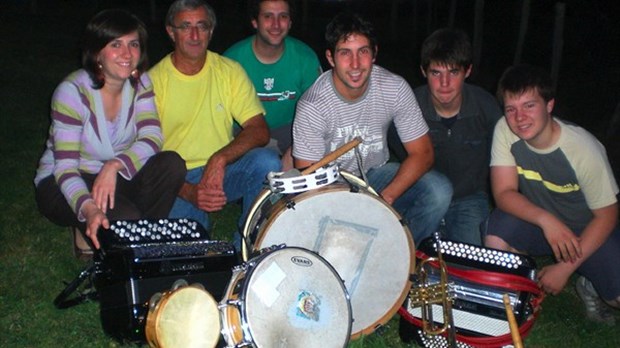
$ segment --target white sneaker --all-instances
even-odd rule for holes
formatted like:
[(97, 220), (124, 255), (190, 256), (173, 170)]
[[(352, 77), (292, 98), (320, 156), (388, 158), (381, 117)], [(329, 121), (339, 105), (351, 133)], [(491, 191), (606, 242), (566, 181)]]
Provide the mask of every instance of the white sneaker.
[(583, 276), (579, 276), (576, 282), (576, 291), (577, 293), (584, 303), (586, 311), (587, 318), (593, 321), (611, 326), (615, 326), (615, 317), (612, 308), (603, 301), (593, 287), (592, 283)]

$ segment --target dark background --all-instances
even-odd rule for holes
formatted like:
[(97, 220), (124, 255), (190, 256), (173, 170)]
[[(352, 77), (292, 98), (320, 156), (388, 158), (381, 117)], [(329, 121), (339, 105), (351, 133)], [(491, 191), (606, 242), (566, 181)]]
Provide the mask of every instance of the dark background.
[[(149, 55), (153, 63), (172, 50), (161, 22), (171, 0), (0, 0), (0, 307), (1, 347), (119, 347), (103, 334), (98, 316), (98, 304), (91, 302), (62, 312), (51, 305), (54, 298), (84, 267), (71, 254), (72, 242), (66, 229), (53, 225), (39, 214), (35, 206), (32, 180), (48, 132), (50, 98), (54, 89), (67, 74), (79, 68), (79, 39), (88, 20), (103, 8), (121, 7), (131, 10), (143, 19), (150, 28)], [(607, 144), (611, 158), (619, 159), (618, 111), (615, 123), (611, 119), (620, 98), (619, 36), (620, 0), (565, 1), (564, 49), (559, 72), (557, 110), (563, 117), (583, 125)], [(322, 59), (324, 49), (322, 37), (325, 25), (335, 13), (347, 7), (358, 9), (375, 21), (381, 37), (378, 63), (403, 76), (415, 87), (423, 83), (418, 68), (420, 42), (433, 30), (448, 25), (450, 2), (458, 1), (454, 24), (472, 35), (474, 26), (473, 13), (475, 0), (399, 0), (396, 15), (390, 16), (391, 4), (389, 0), (339, 2), (307, 0), (308, 9), (294, 19), (293, 34), (310, 44)], [(529, 347), (620, 347), (619, 330), (588, 322), (584, 317), (582, 302), (572, 288), (574, 277), (569, 287), (557, 296), (549, 296), (545, 299), (543, 312), (527, 341)], [(522, 0), (487, 0), (484, 11), (482, 60), (471, 80), (493, 92), (499, 74), (513, 61), (517, 43)], [(531, 15), (523, 49), (523, 61), (551, 68), (555, 0), (531, 0)], [(212, 0), (219, 19), (211, 49), (220, 53), (235, 41), (251, 33), (243, 0)], [(360, 347), (401, 347), (396, 328), (393, 324), (386, 334), (369, 337), (371, 343), (351, 344)], [(215, 217), (214, 232), (219, 236), (227, 236), (237, 219), (236, 205)]]
[[(618, 167), (620, 112), (616, 109), (620, 101), (620, 1), (570, 0), (565, 1), (531, 0), (527, 34), (524, 41), (521, 61), (541, 66), (551, 71), (556, 5), (565, 4), (562, 49), (557, 82), (556, 114), (581, 125), (598, 137), (607, 146), (611, 161)], [(165, 34), (163, 20), (171, 0), (3, 0), (0, 6), (0, 44), (11, 42), (10, 48), (16, 45), (22, 49), (0, 54), (0, 103), (10, 102), (13, 94), (29, 93), (31, 87), (11, 64), (17, 64), (39, 79), (47, 77), (59, 83), (64, 76), (79, 67), (79, 41), (83, 29), (90, 18), (104, 8), (119, 7), (128, 9), (144, 20), (149, 30), (149, 56), (152, 65), (172, 49)], [(375, 24), (380, 37), (377, 63), (405, 77), (414, 88), (423, 82), (419, 69), (419, 48), (425, 37), (434, 30), (449, 25), (451, 0), (297, 0), (292, 33), (315, 49), (325, 68), (323, 34), (325, 26), (335, 14), (345, 9), (352, 9), (362, 13)], [(497, 81), (503, 70), (514, 62), (524, 0), (491, 0), (485, 1), (480, 61), (469, 80), (494, 93)], [(247, 14), (245, 0), (210, 0), (210, 4), (215, 8), (219, 22), (209, 49), (219, 53), (238, 40), (252, 33)], [(454, 26), (463, 29), (473, 38), (475, 0), (455, 0)], [(33, 120), (41, 123), (41, 145), (44, 140), (49, 118), (47, 110), (53, 87), (45, 94), (32, 95), (30, 100), (40, 108)], [(36, 62), (45, 57), (45, 66), (28, 66), (29, 61)], [(4, 120), (3, 124), (10, 127), (9, 115), (0, 115)]]

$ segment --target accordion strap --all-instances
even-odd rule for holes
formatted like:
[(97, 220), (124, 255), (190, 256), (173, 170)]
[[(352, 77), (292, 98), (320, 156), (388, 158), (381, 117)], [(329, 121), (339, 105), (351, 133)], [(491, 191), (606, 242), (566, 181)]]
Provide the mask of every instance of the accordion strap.
[[(66, 285), (65, 289), (61, 291), (59, 295), (54, 299), (53, 303), (57, 309), (65, 309), (82, 303), (88, 300), (97, 298), (97, 294), (92, 284), (84, 291), (78, 291), (78, 288), (87, 280), (91, 281), (91, 276), (94, 272), (95, 266), (92, 261), (85, 269), (81, 271), (75, 279)], [(69, 297), (75, 293), (75, 295), (71, 298)]]
[[(489, 286), (508, 289), (511, 290), (524, 291), (534, 294), (532, 306), (536, 309), (544, 297), (544, 294), (535, 282), (528, 278), (507, 273), (501, 273), (489, 271), (471, 270), (466, 270), (447, 266), (447, 273), (454, 276), (477, 283)], [(418, 251), (416, 256), (423, 259), (429, 258), (425, 253)], [(430, 261), (429, 264), (434, 267), (439, 268), (439, 263), (435, 261)]]

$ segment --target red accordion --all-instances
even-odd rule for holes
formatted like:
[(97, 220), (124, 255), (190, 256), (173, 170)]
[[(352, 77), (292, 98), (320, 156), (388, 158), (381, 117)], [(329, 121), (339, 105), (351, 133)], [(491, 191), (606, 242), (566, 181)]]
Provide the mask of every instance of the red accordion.
[[(415, 254), (419, 261), (427, 260), (425, 264), (425, 284), (421, 284), (418, 274), (414, 275), (412, 291), (417, 287), (440, 283), (441, 275), (439, 262), (429, 260), (438, 256), (438, 247), (445, 263), (448, 283), (447, 291), (451, 305), (451, 318), (458, 347), (500, 347), (512, 344), (512, 337), (503, 298), (504, 294), (508, 295), (521, 336), (527, 336), (539, 313), (544, 295), (536, 283), (536, 265), (534, 260), (529, 256), (431, 237), (423, 240)], [(407, 342), (413, 339), (423, 347), (448, 347), (448, 334), (430, 335), (423, 331), (422, 307), (416, 307), (410, 296), (399, 310), (401, 318), (400, 333), (401, 339)], [(434, 325), (444, 325), (444, 309), (440, 304), (431, 304), (430, 313)]]

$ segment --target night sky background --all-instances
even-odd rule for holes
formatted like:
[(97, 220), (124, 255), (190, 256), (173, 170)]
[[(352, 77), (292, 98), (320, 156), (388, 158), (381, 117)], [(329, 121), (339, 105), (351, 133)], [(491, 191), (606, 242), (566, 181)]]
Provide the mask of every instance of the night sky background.
[[(590, 0), (569, 0), (565, 1), (531, 0), (528, 27), (523, 46), (521, 62), (542, 66), (551, 71), (557, 6), (562, 3), (565, 9), (562, 49), (557, 82), (556, 115), (581, 125), (597, 136), (607, 147), (612, 161), (617, 167), (620, 143), (620, 78), (620, 1)], [(65, 75), (79, 67), (81, 33), (89, 19), (101, 9), (115, 7), (125, 8), (137, 14), (147, 25), (149, 32), (149, 57), (152, 65), (172, 49), (164, 30), (163, 19), (171, 0), (3, 0), (0, 5), (0, 64), (1, 103), (10, 103), (14, 94), (29, 93), (28, 79), (53, 78), (58, 84)], [(326, 69), (323, 35), (325, 26), (335, 14), (345, 9), (361, 12), (375, 24), (380, 37), (377, 63), (406, 78), (414, 88), (424, 82), (419, 71), (419, 48), (425, 37), (434, 30), (449, 25), (451, 0), (309, 0), (298, 1), (291, 35), (301, 39), (314, 48)], [(487, 0), (484, 4), (480, 61), (469, 80), (494, 93), (499, 75), (514, 61), (524, 0)], [(210, 0), (210, 4), (215, 8), (219, 20), (209, 49), (220, 53), (233, 43), (253, 32), (247, 14), (245, 0)], [(463, 29), (473, 38), (475, 0), (456, 0), (457, 6), (454, 15), (454, 26)], [(53, 90), (53, 84), (47, 95), (33, 95), (30, 100), (45, 111), (33, 117), (42, 122), (48, 122), (49, 99)], [(20, 75), (21, 69), (15, 69), (14, 64), (29, 72)], [(40, 134), (42, 144), (45, 134)], [(30, 60), (35, 66), (28, 66)]]

